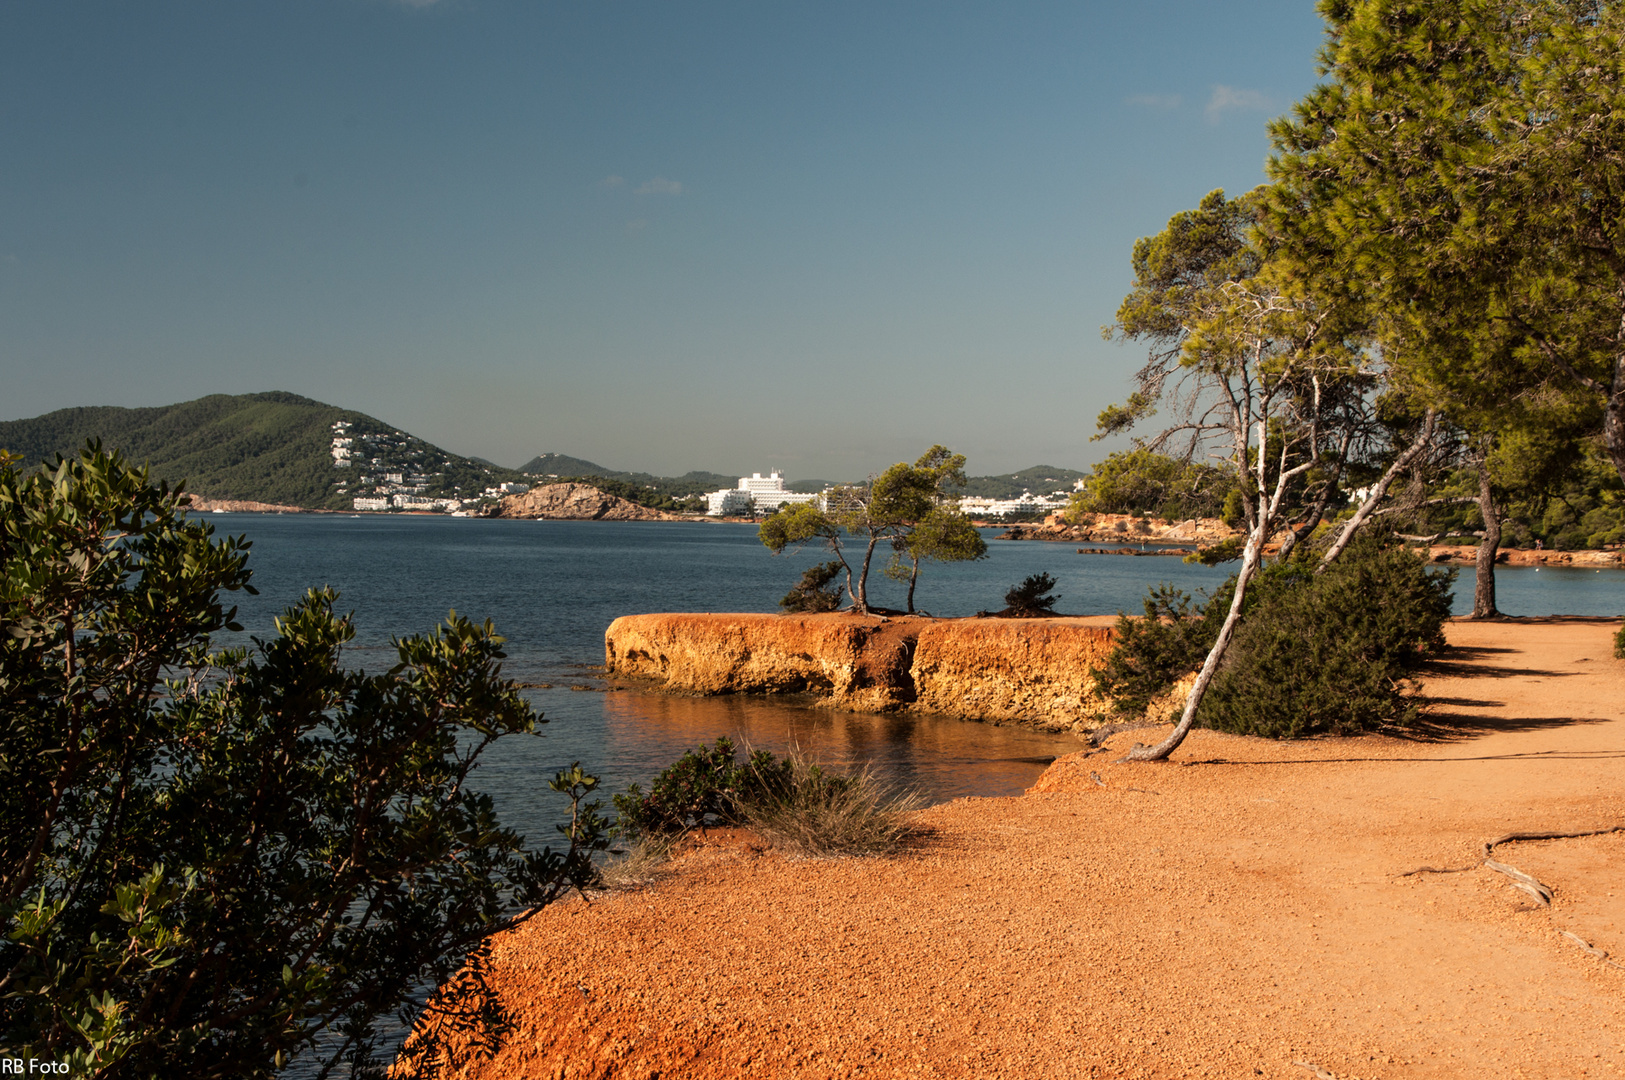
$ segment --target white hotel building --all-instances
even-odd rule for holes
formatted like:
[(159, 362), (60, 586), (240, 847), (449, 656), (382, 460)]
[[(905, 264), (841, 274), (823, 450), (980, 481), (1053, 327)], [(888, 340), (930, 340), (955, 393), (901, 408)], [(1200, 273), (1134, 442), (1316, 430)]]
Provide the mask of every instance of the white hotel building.
[(785, 489), (782, 475), (776, 469), (766, 477), (754, 472), (751, 477), (740, 479), (736, 489), (724, 489), (707, 494), (709, 516), (743, 515), (776, 509), (783, 505), (816, 502), (820, 496), (816, 494), (791, 492)]

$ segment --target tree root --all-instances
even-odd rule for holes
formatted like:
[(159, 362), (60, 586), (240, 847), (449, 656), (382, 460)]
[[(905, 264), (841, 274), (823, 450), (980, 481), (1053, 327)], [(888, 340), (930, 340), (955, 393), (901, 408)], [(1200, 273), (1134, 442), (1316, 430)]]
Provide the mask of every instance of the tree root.
[[(1496, 861), (1491, 857), (1496, 847), (1503, 844), (1522, 841), (1577, 838), (1605, 835), (1625, 831), (1625, 824), (1600, 829), (1565, 832), (1550, 831), (1510, 833), (1483, 843), (1481, 863), (1469, 866), (1449, 868), (1425, 866), (1397, 875), (1403, 877), (1426, 873), (1458, 873), (1485, 867), (1512, 878), (1512, 886), (1529, 894), (1542, 906), (1549, 906), (1553, 897), (1553, 890), (1533, 877), (1508, 864)], [(1612, 961), (1606, 961), (1620, 967)]]
[(1570, 940), (1583, 950), (1608, 966), (1623, 970), (1625, 970), (1625, 964), (1612, 960), (1607, 952), (1590, 944), (1574, 933), (1564, 930), (1559, 933)]
[(1132, 723), (1107, 724), (1094, 730), (1090, 735), (1088, 741), (1092, 746), (1099, 747), (1110, 737), (1123, 732), (1161, 726), (1156, 724), (1141, 722), (1130, 722)]
[(1484, 858), (1488, 859), (1492, 854), (1494, 848), (1502, 844), (1513, 842), (1552, 839), (1578, 838), (1610, 834), (1625, 831), (1625, 823), (1603, 829), (1569, 832), (1522, 832), (1510, 833), (1485, 843), (1483, 847)]

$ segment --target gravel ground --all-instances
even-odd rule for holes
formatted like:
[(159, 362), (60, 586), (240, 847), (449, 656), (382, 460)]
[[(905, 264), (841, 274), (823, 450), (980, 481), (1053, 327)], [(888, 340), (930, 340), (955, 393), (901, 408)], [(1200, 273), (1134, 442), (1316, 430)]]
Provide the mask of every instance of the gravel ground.
[[(714, 831), (645, 889), (555, 905), (496, 943), (490, 977), (517, 1024), (494, 1056), (461, 1061), (450, 1074), (479, 1078), (1211, 1077), (1617, 1077), (1625, 1080), (1625, 970), (1582, 949), (1563, 930), (1625, 963), (1625, 834), (1502, 845), (1495, 854), (1555, 890), (1546, 908), (1479, 863), (1482, 842), (1512, 831), (1597, 829), (1625, 823), (1625, 663), (1611, 658), (1615, 622), (1547, 620), (1449, 626), (1452, 654), (1428, 679), (1431, 730), (1421, 739), (1373, 737), (1281, 743), (1196, 732), (1167, 765), (1112, 763), (1143, 731), (1117, 736), (1105, 752), (1061, 758), (1023, 799), (964, 799), (919, 813), (920, 834), (902, 854), (882, 859), (790, 860), (747, 834)], [(449, 1034), (442, 1045), (460, 1058), (467, 1042)], [(1422, 865), (1465, 872), (1401, 876)]]

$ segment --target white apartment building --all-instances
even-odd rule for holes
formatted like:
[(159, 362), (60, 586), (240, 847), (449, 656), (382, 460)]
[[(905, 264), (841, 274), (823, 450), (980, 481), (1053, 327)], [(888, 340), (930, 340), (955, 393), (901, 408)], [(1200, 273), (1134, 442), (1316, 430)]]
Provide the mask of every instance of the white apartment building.
[(959, 512), (972, 517), (999, 517), (1009, 514), (1046, 513), (1064, 510), (1070, 502), (1066, 492), (1057, 492), (1047, 496), (1041, 496), (1025, 491), (1020, 497), (1012, 499), (995, 499), (983, 497), (963, 497), (958, 501)]
[(751, 477), (741, 477), (736, 489), (724, 489), (707, 494), (708, 516), (723, 516), (772, 510), (787, 504), (793, 505), (818, 501), (818, 494), (791, 492), (785, 489), (782, 476), (776, 469), (766, 477), (754, 472)]

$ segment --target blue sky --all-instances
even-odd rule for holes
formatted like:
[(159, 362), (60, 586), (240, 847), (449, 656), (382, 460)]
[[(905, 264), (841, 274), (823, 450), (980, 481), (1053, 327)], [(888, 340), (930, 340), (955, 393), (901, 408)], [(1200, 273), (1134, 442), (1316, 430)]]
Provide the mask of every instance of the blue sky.
[(1236, 193), (1264, 180), (1265, 124), (1313, 86), (1321, 25), (1311, 2), (755, 3), (499, 0), (279, 0), (102, 2), (7, 0), (0, 21), (0, 420), (81, 404), (154, 405), (216, 393), (282, 389), (368, 412), (451, 449), (513, 466), (544, 450), (657, 473), (783, 469), (792, 477), (855, 478), (943, 442), (967, 454), (974, 474), (1042, 463), (1084, 468), (1116, 444), (1090, 444), (1096, 413), (1124, 395), (1139, 352), (1099, 338), (1130, 282), (1130, 246), (1217, 186)]

